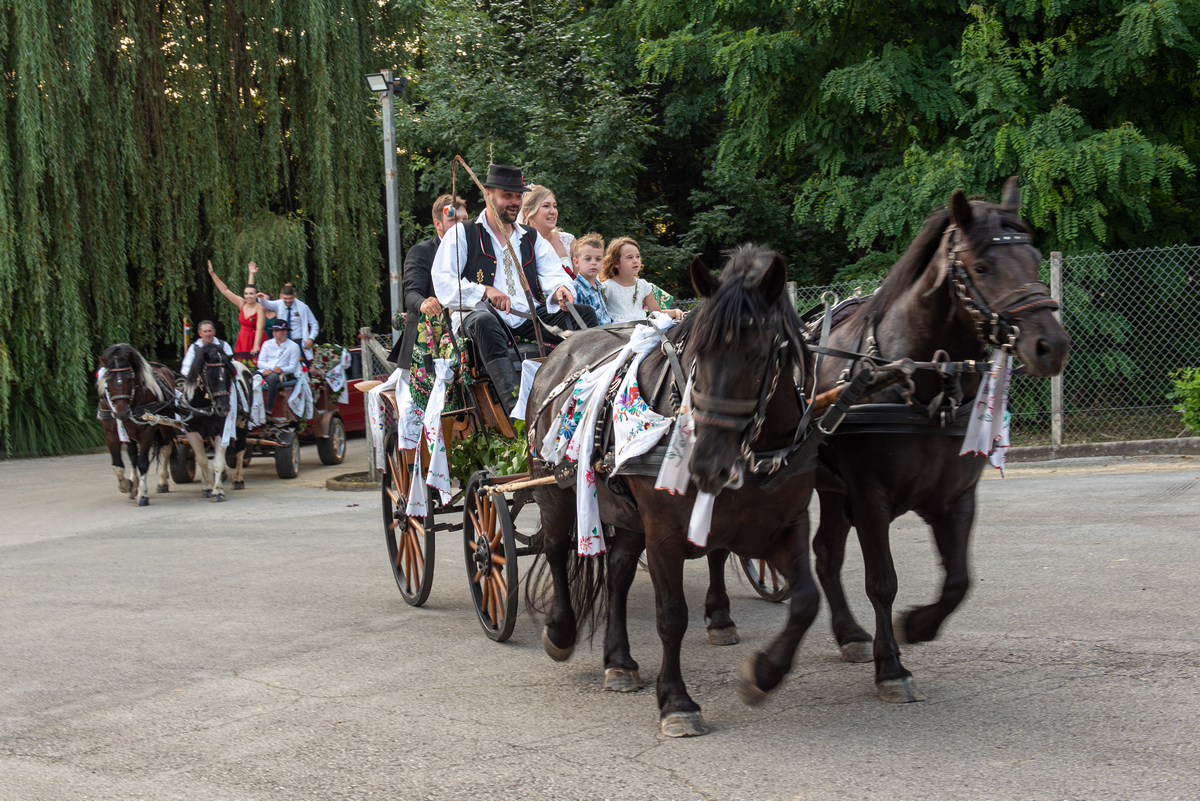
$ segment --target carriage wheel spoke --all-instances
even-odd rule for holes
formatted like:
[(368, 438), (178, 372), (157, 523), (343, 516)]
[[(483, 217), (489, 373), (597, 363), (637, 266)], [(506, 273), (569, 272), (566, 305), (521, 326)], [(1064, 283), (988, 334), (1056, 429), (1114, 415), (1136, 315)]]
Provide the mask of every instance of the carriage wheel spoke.
[(493, 565), (504, 566), (506, 563), (506, 558), (498, 554), (492, 553), (491, 558)]
[(417, 534), (414, 530), (411, 529), (407, 532), (410, 539), (410, 546), (418, 571), (423, 573), (425, 566), (425, 561), (422, 547)]

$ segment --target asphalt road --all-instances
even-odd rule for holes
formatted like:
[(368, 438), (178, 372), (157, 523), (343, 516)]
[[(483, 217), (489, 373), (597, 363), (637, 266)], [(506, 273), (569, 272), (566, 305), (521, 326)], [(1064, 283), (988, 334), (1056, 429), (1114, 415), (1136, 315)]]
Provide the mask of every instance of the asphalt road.
[[(729, 582), (743, 644), (719, 649), (706, 643), (700, 609), (706, 578), (703, 562), (689, 564), (686, 581), (693, 614), (684, 649), (684, 674), (714, 733), (680, 742), (659, 736), (653, 693), (605, 694), (600, 651), (582, 646), (568, 664), (553, 663), (542, 652), (535, 621), (523, 617), (511, 642), (496, 645), (484, 637), (470, 607), (458, 535), (441, 536), (433, 594), (422, 610), (404, 605), (386, 563), (377, 495), (320, 490), (325, 477), (351, 468), (315, 468), (315, 450), (306, 446), (301, 479), (281, 482), (266, 461), (250, 467), (246, 489), (219, 506), (184, 486), (140, 509), (119, 493), (104, 455), (0, 463), (0, 799), (595, 799), (1194, 799), (1200, 797), (1200, 637), (1199, 460), (1087, 460), (1014, 468), (1007, 479), (983, 482), (973, 561), (976, 585), (937, 642), (905, 649), (905, 661), (929, 701), (896, 707), (876, 699), (869, 666), (840, 662), (823, 613), (801, 647), (792, 676), (762, 708), (746, 708), (736, 698), (738, 665), (782, 625), (782, 609), (754, 598), (746, 583)], [(936, 592), (939, 568), (924, 525), (907, 516), (893, 528), (902, 609)], [(660, 660), (649, 578), (641, 573), (632, 591), (631, 635), (644, 676), (654, 677)], [(846, 582), (861, 620), (870, 620), (853, 548)], [(362, 440), (351, 442), (351, 465), (362, 461)]]

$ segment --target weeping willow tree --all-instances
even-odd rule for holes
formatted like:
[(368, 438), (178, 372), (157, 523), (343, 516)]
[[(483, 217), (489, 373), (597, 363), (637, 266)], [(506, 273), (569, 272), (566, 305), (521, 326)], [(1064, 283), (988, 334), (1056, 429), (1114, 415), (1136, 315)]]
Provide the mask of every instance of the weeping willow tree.
[(275, 287), (289, 279), (319, 311), (324, 330), (336, 338), (379, 316), (381, 159), (376, 105), (362, 77), (384, 65), (403, 67), (419, 6), (371, 0), (244, 0), (234, 3), (176, 0), (0, 0), (0, 56), (4, 93), (0, 103), (0, 425), (6, 452), (62, 452), (98, 436), (86, 382), (100, 347), (124, 340), (145, 351), (169, 354), (178, 341), (189, 298), (210, 293), (205, 260), (237, 291), (244, 279), (246, 260), (258, 261), (260, 286)]

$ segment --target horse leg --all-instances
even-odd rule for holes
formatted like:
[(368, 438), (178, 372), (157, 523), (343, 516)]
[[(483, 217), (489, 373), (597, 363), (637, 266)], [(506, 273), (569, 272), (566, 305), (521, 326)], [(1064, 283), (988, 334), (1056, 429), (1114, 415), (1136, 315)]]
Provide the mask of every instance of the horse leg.
[(236, 464), (233, 481), (233, 490), (244, 490), (244, 459), (246, 451), (246, 430), (243, 428), (238, 428), (235, 441), (236, 457)]
[(186, 437), (193, 450), (195, 458), (195, 463), (201, 474), (201, 488), (205, 497), (211, 497), (212, 483), (212, 471), (208, 460), (205, 455), (204, 441), (200, 434), (196, 432), (188, 431)]
[(854, 506), (854, 520), (864, 558), (866, 591), (875, 611), (876, 632), (874, 641), (875, 681), (879, 698), (892, 703), (903, 703), (926, 700), (926, 696), (920, 693), (913, 684), (911, 674), (900, 662), (900, 651), (892, 629), (892, 609), (898, 585), (889, 542), (890, 517), (883, 503), (870, 504), (859, 503)]
[(756, 705), (765, 700), (769, 692), (776, 688), (792, 667), (795, 654), (803, 637), (817, 616), (820, 598), (809, 562), (809, 519), (806, 511), (789, 525), (789, 530), (768, 556), (769, 562), (787, 578), (789, 583), (788, 616), (784, 629), (765, 650), (755, 654), (744, 664), (739, 685), (739, 696), (747, 705)]
[(975, 487), (973, 486), (947, 507), (934, 514), (922, 515), (930, 525), (943, 562), (945, 577), (940, 597), (935, 603), (914, 608), (897, 618), (895, 629), (901, 642), (918, 643), (935, 639), (941, 625), (963, 600), (970, 586), (968, 563), (969, 538), (975, 511)]
[(688, 624), (688, 612), (683, 590), (684, 543), (684, 531), (671, 532), (676, 536), (669, 541), (660, 531), (657, 535), (649, 530), (647, 557), (655, 592), (657, 629), (663, 646), (663, 660), (657, 683), (657, 698), (660, 710), (660, 728), (663, 734), (672, 737), (700, 736), (709, 731), (701, 715), (700, 706), (688, 695), (681, 671), (681, 646)]
[(126, 473), (129, 483), (129, 487), (128, 491), (130, 499), (138, 499), (138, 487), (139, 479), (137, 466), (139, 453), (138, 443), (131, 437), (129, 442), (125, 444), (129, 459)]
[(223, 476), (226, 465), (225, 460), (225, 452), (226, 448), (220, 435), (214, 439), (214, 454), (212, 462), (213, 466), (213, 494), (217, 502), (225, 502), (225, 492), (223, 488)]
[(132, 483), (127, 476), (129, 468), (125, 458), (125, 448), (115, 433), (110, 434), (107, 424), (105, 428), (106, 442), (110, 453), (112, 470), (117, 479), (119, 491), (123, 494), (129, 493), (132, 487)]
[(633, 692), (641, 689), (644, 685), (640, 676), (638, 663), (631, 656), (627, 626), (628, 594), (638, 568), (638, 558), (644, 549), (644, 536), (638, 532), (618, 527), (607, 557), (607, 571), (608, 611), (604, 649), (605, 680), (604, 689), (620, 692)]
[(149, 506), (148, 477), (150, 470), (150, 465), (151, 447), (149, 441), (139, 447), (137, 463), (138, 481), (138, 507)]
[(164, 434), (162, 443), (159, 449), (159, 475), (157, 489), (157, 493), (168, 493), (170, 488), (169, 479), (169, 457), (173, 444), (173, 436)]
[(728, 550), (720, 549), (709, 552), (707, 559), (710, 579), (705, 601), (705, 618), (707, 622), (707, 632), (710, 643), (720, 646), (736, 644), (740, 641), (735, 624), (730, 615), (730, 599), (727, 593), (725, 582), (725, 569), (729, 554)]
[(813, 540), (813, 549), (816, 559), (816, 573), (830, 606), (832, 629), (844, 661), (862, 663), (873, 661), (872, 637), (856, 622), (848, 604), (841, 579), (841, 571), (844, 561), (846, 542), (851, 525), (845, 514), (846, 496), (838, 493), (820, 492), (820, 520), (817, 532)]
[(571, 545), (571, 526), (574, 520), (573, 494), (563, 502), (552, 502), (541, 507), (541, 516), (543, 540), (542, 548), (553, 583), (553, 598), (545, 616), (542, 640), (545, 651), (554, 661), (565, 661), (572, 656), (577, 636), (577, 624), (571, 601), (571, 595), (568, 577), (568, 562)]

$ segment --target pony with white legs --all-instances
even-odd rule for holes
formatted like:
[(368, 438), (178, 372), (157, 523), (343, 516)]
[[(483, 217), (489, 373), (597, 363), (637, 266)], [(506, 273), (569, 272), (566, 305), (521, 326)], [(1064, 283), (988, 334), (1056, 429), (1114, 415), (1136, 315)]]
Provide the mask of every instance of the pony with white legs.
[(138, 500), (138, 506), (149, 506), (148, 477), (151, 458), (157, 458), (160, 462), (157, 492), (169, 492), (168, 463), (162, 456), (162, 448), (170, 448), (174, 435), (172, 427), (155, 422), (154, 418), (173, 409), (173, 395), (174, 373), (164, 365), (151, 363), (130, 345), (119, 343), (109, 347), (100, 357), (101, 368), (97, 375), (97, 390), (100, 397), (98, 416), (102, 421), (113, 470), (117, 477), (119, 490)]
[[(188, 440), (195, 452), (197, 465), (201, 472), (204, 497), (215, 497), (217, 502), (225, 501), (224, 478), (227, 448), (232, 447), (236, 456), (233, 478), (235, 489), (245, 485), (242, 467), (246, 439), (249, 391), (248, 370), (226, 354), (220, 346), (211, 344), (201, 348), (184, 383), (180, 405)], [(212, 458), (205, 459), (206, 443), (212, 443)]]

